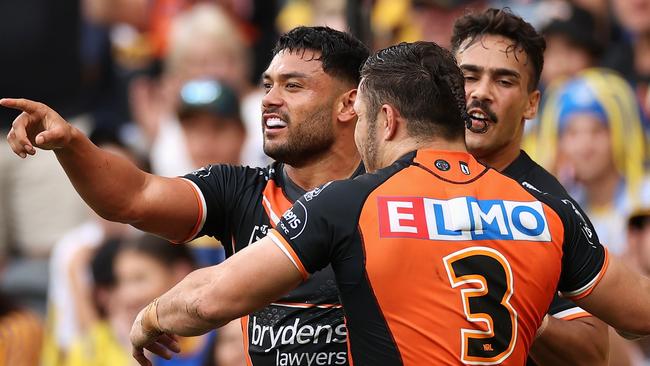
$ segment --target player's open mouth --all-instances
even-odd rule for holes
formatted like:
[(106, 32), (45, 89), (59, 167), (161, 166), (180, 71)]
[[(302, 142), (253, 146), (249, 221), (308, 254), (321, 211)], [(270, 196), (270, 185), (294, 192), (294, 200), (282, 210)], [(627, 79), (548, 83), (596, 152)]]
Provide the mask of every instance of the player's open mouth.
[(264, 119), (264, 123), (265, 131), (268, 132), (278, 132), (288, 126), (288, 123), (282, 119), (278, 116), (265, 116)]
[(473, 109), (467, 112), (470, 118), (472, 123), (469, 129), (473, 132), (480, 133), (485, 133), (487, 130), (491, 121), (490, 117), (486, 113), (479, 109)]
[(264, 120), (264, 126), (269, 129), (278, 129), (287, 127), (287, 122), (284, 121), (277, 117), (272, 117)]

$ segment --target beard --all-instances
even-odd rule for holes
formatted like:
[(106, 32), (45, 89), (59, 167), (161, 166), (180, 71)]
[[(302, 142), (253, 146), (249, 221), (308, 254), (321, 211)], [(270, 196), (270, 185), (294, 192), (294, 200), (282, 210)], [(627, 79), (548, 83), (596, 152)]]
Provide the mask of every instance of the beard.
[(373, 121), (368, 123), (366, 135), (363, 139), (364, 143), (359, 148), (362, 159), (366, 168), (367, 172), (373, 172), (381, 167), (378, 166), (379, 162), (378, 160), (377, 137), (377, 122)]
[(288, 114), (277, 112), (287, 124), (287, 136), (285, 141), (281, 142), (272, 143), (268, 141), (265, 134), (263, 147), (265, 154), (277, 161), (285, 163), (294, 167), (301, 167), (329, 152), (336, 139), (331, 120), (332, 119), (331, 108), (327, 107), (319, 107), (315, 112), (305, 118), (305, 120), (293, 126)]

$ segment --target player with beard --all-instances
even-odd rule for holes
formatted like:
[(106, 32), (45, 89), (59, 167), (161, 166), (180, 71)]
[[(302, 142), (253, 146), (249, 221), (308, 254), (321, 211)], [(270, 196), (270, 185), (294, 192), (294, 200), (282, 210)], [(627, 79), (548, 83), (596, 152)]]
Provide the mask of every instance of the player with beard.
[[(329, 181), (352, 177), (364, 171), (354, 143), (354, 132), (357, 117), (353, 108), (361, 65), (369, 55), (367, 47), (350, 35), (324, 27), (299, 27), (281, 36), (274, 50), (274, 57), (262, 77), (266, 94), (262, 102), (264, 141), (264, 152), (277, 161), (264, 169), (224, 165), (207, 166), (182, 178), (165, 178), (144, 173), (127, 161), (97, 148), (79, 131), (67, 123), (54, 111), (42, 104), (26, 100), (4, 99), (1, 105), (24, 110), (14, 123), (8, 139), (15, 153), (24, 158), (35, 153), (35, 147), (53, 151), (80, 195), (101, 216), (110, 220), (128, 223), (138, 228), (178, 242), (185, 242), (202, 235), (212, 235), (223, 242), (228, 257), (261, 238), (278, 223), (284, 212), (303, 194)], [(332, 270), (329, 266), (317, 273), (289, 294), (242, 319), (245, 346), (249, 356), (248, 362), (253, 365), (316, 364), (316, 360), (332, 365), (347, 364), (347, 332)], [(176, 350), (174, 341), (166, 338), (164, 342)]]
[[(489, 9), (484, 12), (463, 16), (456, 21), (452, 38), (452, 47), (461, 69), (464, 73), (467, 111), (471, 118), (471, 125), (466, 132), (466, 142), (469, 152), (482, 163), (498, 170), (522, 184), (570, 201), (580, 209), (557, 180), (529, 157), (521, 148), (525, 120), (535, 118), (540, 98), (540, 92), (537, 88), (543, 66), (544, 40), (531, 26), (519, 17), (500, 9)], [(531, 349), (531, 357), (541, 365), (602, 365), (607, 363), (608, 349), (608, 333), (606, 325), (568, 300), (556, 296), (545, 319), (545, 327)], [(586, 220), (589, 230), (595, 232), (590, 222)], [(529, 364), (535, 363), (529, 359)]]

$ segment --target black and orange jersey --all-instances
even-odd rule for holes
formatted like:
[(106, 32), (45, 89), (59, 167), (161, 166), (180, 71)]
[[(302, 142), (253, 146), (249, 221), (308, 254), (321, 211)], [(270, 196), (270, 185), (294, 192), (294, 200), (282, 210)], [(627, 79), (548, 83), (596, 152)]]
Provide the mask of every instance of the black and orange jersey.
[[(522, 150), (517, 158), (507, 167), (501, 173), (510, 177), (526, 187), (532, 188), (551, 195), (560, 199), (569, 200), (579, 212), (589, 231), (595, 233), (595, 229), (585, 213), (554, 176), (530, 158), (528, 154)], [(549, 310), (549, 314), (561, 319), (570, 320), (591, 315), (576, 305), (571, 301), (556, 295)]]
[[(522, 150), (516, 159), (501, 172), (503, 174), (517, 181), (523, 185), (552, 195), (558, 198), (569, 200), (581, 214), (588, 228), (592, 232), (596, 232), (592, 224), (576, 202), (572, 199), (568, 193), (555, 177), (530, 158), (527, 153)], [(565, 320), (571, 320), (583, 317), (588, 317), (592, 315), (576, 305), (571, 301), (556, 294), (548, 311), (549, 314), (557, 318)], [(527, 362), (527, 365), (532, 366), (536, 364), (530, 357)]]
[[(272, 304), (243, 318), (244, 343), (248, 356), (248, 365), (314, 365), (318, 364), (347, 365), (347, 331), (332, 269), (327, 266), (317, 272), (307, 281), (290, 293)], [(293, 202), (306, 193), (286, 176), (281, 163), (275, 163), (265, 168), (253, 168), (223, 165), (208, 166), (185, 176), (195, 190), (201, 214), (191, 238), (204, 235), (212, 236), (223, 242), (227, 257), (265, 236), (269, 230), (277, 224), (285, 210), (291, 207)], [(360, 166), (355, 175), (363, 173), (363, 166)]]
[(298, 200), (269, 235), (305, 276), (329, 265), (333, 268), (345, 310), (351, 360), (354, 365), (440, 365), (479, 364), (523, 365), (538, 327), (558, 288), (567, 297), (575, 299), (589, 294), (606, 269), (607, 253), (570, 203), (522, 186), (513, 180), (481, 165), (467, 153), (420, 150), (406, 155), (387, 168), (346, 181), (334, 182)]

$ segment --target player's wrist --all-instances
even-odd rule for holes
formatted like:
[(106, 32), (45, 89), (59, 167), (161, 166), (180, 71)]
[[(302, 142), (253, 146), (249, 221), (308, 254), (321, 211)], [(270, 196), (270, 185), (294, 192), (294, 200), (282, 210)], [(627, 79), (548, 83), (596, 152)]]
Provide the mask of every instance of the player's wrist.
[(157, 298), (149, 304), (145, 309), (142, 319), (142, 328), (144, 332), (148, 334), (155, 333), (162, 333), (158, 317), (157, 308), (159, 299)]

